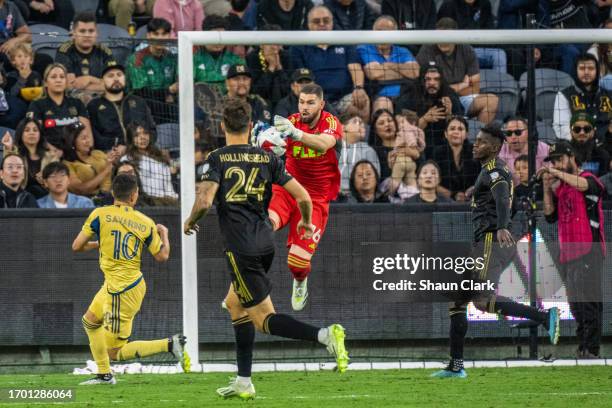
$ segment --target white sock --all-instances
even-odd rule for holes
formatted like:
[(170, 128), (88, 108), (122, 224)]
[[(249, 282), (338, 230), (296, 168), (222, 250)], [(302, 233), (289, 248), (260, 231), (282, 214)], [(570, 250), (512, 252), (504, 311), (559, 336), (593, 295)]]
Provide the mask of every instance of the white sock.
[(329, 330), (326, 326), (325, 328), (321, 328), (318, 332), (318, 342), (322, 344), (327, 346), (329, 343)]
[(251, 382), (251, 377), (245, 377), (237, 376), (237, 382), (238, 384), (246, 386), (250, 384)]

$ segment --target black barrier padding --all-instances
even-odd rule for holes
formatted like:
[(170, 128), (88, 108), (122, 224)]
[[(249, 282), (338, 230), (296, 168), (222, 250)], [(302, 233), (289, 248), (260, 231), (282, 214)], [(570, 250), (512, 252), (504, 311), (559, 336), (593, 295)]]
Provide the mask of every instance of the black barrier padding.
[[(351, 339), (379, 340), (447, 338), (448, 334), (447, 304), (386, 303), (382, 304), (367, 303), (364, 296), (350, 287), (357, 282), (358, 258), (363, 243), (382, 241), (470, 241), (472, 232), (469, 212), (465, 206), (437, 206), (434, 212), (427, 206), (356, 205), (334, 205), (331, 210), (326, 232), (313, 260), (313, 271), (309, 282), (310, 296), (308, 304), (302, 312), (293, 313), (290, 306), (291, 276), (286, 265), (286, 229), (276, 235), (276, 256), (269, 275), (273, 283), (272, 297), (277, 311), (287, 312), (305, 321), (320, 325), (338, 321), (346, 327)], [(1, 210), (0, 215), (0, 345), (87, 345), (87, 339), (80, 323), (81, 318), (102, 282), (102, 275), (98, 268), (97, 252), (73, 254), (71, 244), (89, 211), (76, 210)], [(171, 259), (165, 264), (156, 263), (149, 255), (144, 255), (143, 270), (147, 285), (147, 294), (133, 328), (133, 339), (161, 338), (182, 330), (182, 298), (180, 246), (181, 223), (178, 209), (146, 209), (145, 213), (170, 228)], [(199, 333), (201, 343), (232, 342), (234, 335), (226, 313), (220, 305), (228, 289), (229, 281), (216, 216), (213, 212), (200, 223), (201, 231), (198, 235), (198, 269)], [(470, 323), (469, 337), (503, 337), (512, 335), (509, 325), (502, 321)], [(604, 267), (604, 295), (606, 299), (612, 298), (612, 269), (608, 260)], [(545, 240), (556, 240), (556, 225), (547, 225), (542, 219), (539, 225)], [(604, 313), (604, 335), (611, 335), (612, 307), (607, 302)], [(607, 236), (612, 236), (612, 211), (605, 211)], [(561, 335), (573, 335), (573, 325), (565, 321)], [(520, 214), (515, 217), (514, 229), (520, 232), (523, 227)], [(270, 341), (272, 337), (258, 334), (256, 339)]]

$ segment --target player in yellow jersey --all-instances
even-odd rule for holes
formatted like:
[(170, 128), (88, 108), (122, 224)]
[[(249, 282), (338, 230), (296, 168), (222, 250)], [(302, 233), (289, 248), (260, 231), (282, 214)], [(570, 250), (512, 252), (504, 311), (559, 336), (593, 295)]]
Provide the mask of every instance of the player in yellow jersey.
[[(114, 205), (96, 208), (89, 216), (72, 245), (72, 249), (76, 252), (99, 249), (100, 267), (104, 274), (104, 282), (82, 319), (82, 323), (90, 341), (90, 349), (98, 367), (98, 376), (80, 385), (113, 384), (117, 383), (110, 370), (110, 360), (121, 361), (148, 356), (164, 352), (170, 352), (179, 360), (185, 372), (190, 370), (189, 357), (184, 349), (186, 338), (179, 334), (159, 340), (127, 342), (131, 333), (133, 320), (140, 308), (146, 292), (146, 285), (140, 270), (142, 253), (146, 247), (157, 262), (164, 262), (169, 258), (170, 248), (167, 228), (160, 224), (155, 224), (153, 220), (133, 208), (138, 198), (138, 188), (136, 179), (132, 175), (120, 174), (113, 179), (112, 189)], [(98, 241), (91, 241), (94, 235), (98, 237)]]

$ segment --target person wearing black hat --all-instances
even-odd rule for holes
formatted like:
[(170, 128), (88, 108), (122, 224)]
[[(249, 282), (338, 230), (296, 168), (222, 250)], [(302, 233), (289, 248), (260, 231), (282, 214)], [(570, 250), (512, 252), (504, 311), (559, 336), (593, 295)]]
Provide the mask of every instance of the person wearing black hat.
[(94, 136), (95, 149), (107, 152), (120, 145), (120, 154), (125, 154), (126, 138), (126, 128), (132, 122), (146, 123), (154, 127), (154, 119), (144, 99), (135, 95), (125, 95), (126, 80), (124, 67), (112, 61), (102, 70), (102, 80), (105, 91), (104, 95), (94, 99), (86, 106), (90, 117)]
[(395, 102), (395, 111), (409, 110), (415, 112), (419, 118), (418, 125), (425, 133), (426, 142), (425, 157), (432, 158), (433, 151), (436, 146), (443, 146), (447, 144), (444, 135), (447, 120), (452, 116), (459, 116), (464, 114), (459, 97), (447, 83), (440, 68), (433, 60), (421, 66), (419, 80), (416, 85), (404, 87)]
[(571, 139), (570, 143), (575, 153), (576, 158), (581, 164), (583, 170), (592, 172), (596, 176), (600, 177), (606, 174), (609, 170), (610, 156), (606, 149), (598, 145), (595, 134), (596, 134), (595, 120), (591, 115), (585, 112), (575, 112), (572, 116), (570, 123)]
[[(298, 112), (298, 97), (303, 85), (307, 84), (314, 83), (314, 76), (311, 70), (307, 68), (300, 68), (295, 70), (294, 70), (291, 76), (291, 85), (290, 83), (291, 92), (285, 97), (281, 99), (275, 107), (274, 114), (284, 117), (287, 117), (294, 113)], [(337, 112), (333, 107), (333, 106), (325, 101), (325, 110), (337, 117)]]
[(231, 98), (236, 97), (247, 101), (250, 105), (252, 109), (252, 118), (254, 122), (261, 121), (267, 123), (269, 123), (271, 119), (271, 114), (268, 106), (265, 100), (258, 95), (251, 93), (252, 74), (246, 65), (242, 64), (234, 64), (228, 70), (225, 83), (227, 90), (227, 96)]
[(571, 143), (563, 140), (551, 146), (548, 157), (544, 160), (552, 162), (552, 167), (542, 167), (535, 175), (542, 180), (544, 192), (544, 216), (549, 223), (558, 222), (559, 257), (560, 273), (566, 289), (571, 311), (576, 321), (576, 332), (579, 342), (577, 358), (598, 358), (599, 354), (602, 326), (601, 277), (602, 265), (606, 250), (602, 205), (605, 194), (604, 186), (594, 174), (583, 169)]

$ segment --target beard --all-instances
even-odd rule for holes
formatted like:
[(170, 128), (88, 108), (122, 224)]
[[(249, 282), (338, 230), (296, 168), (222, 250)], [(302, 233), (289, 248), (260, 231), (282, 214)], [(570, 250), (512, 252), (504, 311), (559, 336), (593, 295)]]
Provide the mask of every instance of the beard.
[(117, 86), (113, 84), (111, 87), (105, 88), (106, 92), (113, 94), (119, 94), (125, 91), (125, 86), (123, 85), (119, 85)]

